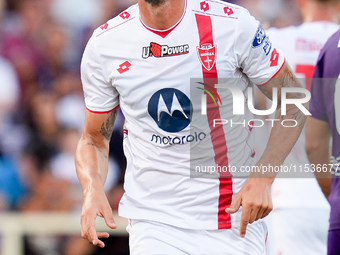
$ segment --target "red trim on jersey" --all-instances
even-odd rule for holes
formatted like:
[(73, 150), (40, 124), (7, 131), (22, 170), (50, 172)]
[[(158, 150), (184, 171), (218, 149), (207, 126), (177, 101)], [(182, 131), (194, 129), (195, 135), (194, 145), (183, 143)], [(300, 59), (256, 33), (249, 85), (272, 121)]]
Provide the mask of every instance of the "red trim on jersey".
[(92, 113), (103, 114), (109, 113), (117, 109), (120, 105), (117, 106), (111, 110), (107, 111), (96, 111), (90, 110), (87, 106), (86, 108), (88, 111)]
[(146, 26), (142, 21), (143, 26), (148, 30), (162, 37), (163, 38), (164, 38), (176, 28), (179, 24), (178, 22), (175, 26), (174, 26), (166, 30), (156, 30)]
[(192, 11), (198, 14), (201, 14), (213, 16), (218, 17), (225, 18), (234, 19), (238, 19), (238, 17), (234, 17), (223, 15), (214, 14), (210, 13), (206, 13), (202, 11), (198, 11), (194, 10)]
[(269, 83), (282, 69), (285, 63), (285, 58), (284, 61), (282, 65), (278, 71), (266, 82), (262, 84), (256, 85), (259, 86), (263, 86)]
[[(215, 155), (215, 163), (219, 166), (229, 166), (227, 154), (228, 148), (222, 124), (214, 128), (214, 119), (221, 119), (219, 107), (216, 107), (211, 97), (207, 97), (207, 106), (208, 104), (207, 115), (208, 121), (211, 132), (211, 138)], [(228, 172), (226, 173), (220, 172), (219, 200), (218, 209), (218, 228), (221, 229), (231, 228), (231, 216), (224, 211), (231, 205), (233, 192), (232, 185), (232, 175)], [(204, 44), (209, 44), (214, 45), (211, 20), (210, 16), (195, 14), (200, 40), (200, 46)], [(217, 84), (218, 78), (216, 63), (215, 63), (214, 67), (209, 71), (202, 66), (203, 76), (205, 85), (205, 89), (212, 90), (217, 93), (216, 89), (213, 85)]]
[(111, 30), (124, 24), (134, 19), (135, 17), (132, 18), (127, 20), (113, 27), (109, 28), (102, 32), (95, 36), (98, 37), (103, 34)]
[(148, 30), (164, 38), (170, 33), (180, 24), (184, 17), (186, 12), (187, 6), (187, 0), (185, 2), (184, 11), (182, 16), (178, 22), (173, 26), (172, 27), (165, 30), (160, 30), (154, 29), (150, 27), (149, 27), (145, 24), (144, 23), (140, 17), (141, 24)]

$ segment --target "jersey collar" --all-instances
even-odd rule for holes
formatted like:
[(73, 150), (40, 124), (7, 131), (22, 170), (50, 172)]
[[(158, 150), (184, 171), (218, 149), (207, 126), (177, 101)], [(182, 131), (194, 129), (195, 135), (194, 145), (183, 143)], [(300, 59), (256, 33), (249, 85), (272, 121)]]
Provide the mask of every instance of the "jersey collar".
[(187, 9), (187, 0), (185, 0), (185, 4), (184, 11), (181, 18), (179, 20), (176, 24), (171, 27), (167, 29), (163, 30), (154, 29), (146, 25), (143, 21), (139, 15), (139, 19), (142, 25), (148, 30), (164, 38), (170, 33), (180, 24), (184, 17), (186, 13)]

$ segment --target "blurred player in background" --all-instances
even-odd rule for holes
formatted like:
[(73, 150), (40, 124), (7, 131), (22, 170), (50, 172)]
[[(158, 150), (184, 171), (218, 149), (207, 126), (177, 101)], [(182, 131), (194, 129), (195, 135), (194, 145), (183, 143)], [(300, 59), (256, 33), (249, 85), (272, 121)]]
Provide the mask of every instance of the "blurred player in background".
[[(191, 165), (214, 166), (235, 166), (238, 170), (243, 166), (265, 165), (280, 166), (299, 136), (306, 117), (295, 105), (288, 105), (287, 114), (276, 116), (283, 120), (294, 119), (298, 125), (288, 129), (276, 121), (266, 150), (259, 161), (255, 163), (252, 139), (253, 133), (251, 124), (244, 126), (213, 125), (214, 120), (224, 118), (239, 122), (252, 117), (248, 108), (244, 116), (232, 113), (232, 96), (228, 89), (214, 87), (219, 78), (230, 78), (230, 82), (245, 95), (248, 87), (258, 84), (262, 92), (271, 98), (274, 86), (281, 93), (281, 87), (301, 87), (285, 60), (283, 54), (268, 39), (261, 26), (244, 8), (220, 1), (180, 0), (139, 0), (137, 4), (96, 29), (85, 50), (82, 63), (82, 78), (87, 110), (84, 131), (79, 143), (76, 155), (77, 172), (84, 191), (84, 199), (81, 220), (83, 237), (93, 244), (104, 248), (103, 238), (108, 237), (108, 233), (97, 233), (95, 229), (95, 217), (104, 217), (108, 226), (112, 228), (116, 227), (108, 201), (103, 188), (108, 170), (108, 147), (119, 106), (125, 116), (124, 149), (127, 159), (127, 167), (124, 186), (125, 192), (119, 206), (119, 215), (130, 219), (129, 230), (131, 254), (237, 254), (260, 255), (267, 254), (267, 232), (265, 223), (261, 219), (271, 212), (270, 188), (275, 174), (250, 173), (248, 178), (236, 178), (234, 173), (218, 171), (215, 175), (203, 174), (193, 178)], [(207, 96), (207, 114), (201, 114), (201, 97), (210, 93), (221, 99), (220, 103), (214, 102), (214, 96)], [(199, 78), (201, 82), (195, 83), (191, 89), (190, 78)], [(292, 93), (294, 98), (301, 98), (300, 94)]]
[[(310, 111), (312, 116), (308, 118), (306, 128), (306, 148), (310, 162), (316, 165), (321, 164), (322, 167), (330, 164), (334, 164), (329, 170), (327, 174), (318, 174), (318, 180), (321, 187), (331, 206), (331, 210), (328, 237), (328, 255), (336, 255), (340, 254), (340, 181), (340, 166), (339, 168), (340, 159), (340, 83), (339, 79), (340, 75), (340, 30), (330, 38), (321, 52), (315, 71), (311, 90), (312, 96), (310, 103)], [(332, 138), (332, 151), (329, 150), (331, 136)]]
[[(306, 168), (307, 172), (302, 175), (301, 173), (291, 173), (287, 175), (279, 174), (272, 186), (272, 193), (274, 210), (270, 217), (271, 221), (269, 230), (272, 241), (272, 247), (275, 255), (296, 255), (313, 254), (318, 255), (326, 253), (327, 235), (327, 230), (329, 215), (329, 205), (326, 199), (323, 195), (312, 171), (308, 170), (309, 162), (305, 149), (306, 138), (304, 132), (283, 164), (289, 167), (294, 165), (299, 171)], [(298, 78), (300, 78), (305, 87), (310, 90), (311, 82), (316, 62), (320, 51), (326, 41), (339, 27), (338, 23), (340, 6), (338, 0), (298, 0), (303, 20), (302, 24), (298, 26), (292, 26), (280, 29), (272, 28), (268, 29), (267, 32), (270, 38), (284, 53), (288, 62), (290, 63)]]

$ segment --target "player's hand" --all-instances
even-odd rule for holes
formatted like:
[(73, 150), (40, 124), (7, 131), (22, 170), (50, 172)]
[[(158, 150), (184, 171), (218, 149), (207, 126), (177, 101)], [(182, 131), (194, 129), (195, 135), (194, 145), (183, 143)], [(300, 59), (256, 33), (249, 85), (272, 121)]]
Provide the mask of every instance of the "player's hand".
[(236, 213), (242, 205), (242, 211), (240, 229), (240, 236), (245, 238), (246, 230), (248, 224), (265, 217), (271, 212), (273, 207), (272, 205), (271, 192), (270, 192), (272, 181), (266, 178), (249, 178), (238, 194), (234, 198), (232, 203), (230, 207), (225, 210), (226, 212), (231, 214)]
[(87, 191), (85, 195), (84, 194), (84, 199), (81, 216), (81, 233), (83, 238), (87, 240), (94, 245), (102, 248), (106, 247), (103, 241), (99, 240), (99, 238), (108, 238), (109, 234), (106, 232), (96, 232), (95, 225), (95, 220), (97, 216), (105, 218), (106, 225), (112, 229), (116, 229), (117, 227), (113, 218), (112, 214), (112, 210), (110, 206), (104, 191), (102, 188), (95, 189), (95, 188), (90, 191)]

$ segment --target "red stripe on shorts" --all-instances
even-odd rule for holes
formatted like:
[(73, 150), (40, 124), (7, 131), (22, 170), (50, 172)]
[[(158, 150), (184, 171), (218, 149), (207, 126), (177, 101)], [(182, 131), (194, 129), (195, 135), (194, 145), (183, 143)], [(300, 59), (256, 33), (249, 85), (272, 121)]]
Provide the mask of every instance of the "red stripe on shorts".
[[(211, 138), (215, 155), (215, 160), (216, 166), (229, 166), (227, 153), (228, 149), (225, 135), (222, 124), (214, 127), (214, 119), (221, 119), (219, 107), (215, 105), (211, 97), (207, 95), (207, 116), (211, 134)], [(218, 217), (218, 228), (221, 229), (231, 228), (231, 216), (224, 211), (231, 205), (233, 192), (232, 185), (233, 185), (231, 175), (229, 172), (220, 172), (219, 185), (219, 192)], [(196, 14), (196, 19), (200, 40), (199, 48), (200, 46), (209, 44), (214, 45), (211, 17), (203, 15)], [(218, 83), (218, 75), (216, 65), (214, 62), (214, 66), (209, 70), (202, 65), (203, 77), (206, 90), (211, 91), (216, 95), (217, 93), (216, 89), (214, 85)]]

